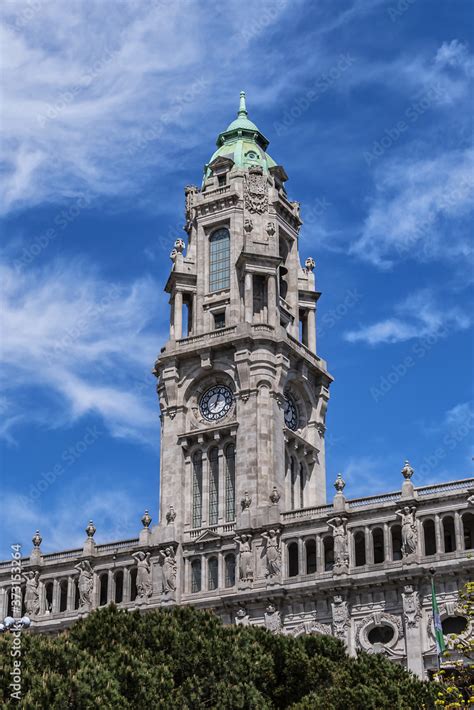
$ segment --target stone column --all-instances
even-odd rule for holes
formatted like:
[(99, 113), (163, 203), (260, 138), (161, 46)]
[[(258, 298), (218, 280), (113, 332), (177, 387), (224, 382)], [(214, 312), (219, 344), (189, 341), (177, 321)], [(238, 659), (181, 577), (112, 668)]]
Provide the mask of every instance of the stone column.
[(108, 572), (108, 577), (107, 602), (110, 603), (114, 601), (115, 595), (115, 582), (113, 570), (110, 569)]
[(384, 523), (383, 529), (384, 539), (384, 561), (392, 561), (391, 547), (390, 540), (390, 532), (388, 523)]
[(224, 556), (220, 551), (217, 556), (218, 562), (218, 589), (223, 589), (225, 585), (224, 584)]
[(305, 548), (303, 539), (299, 537), (298, 544), (298, 561), (299, 565), (298, 574), (300, 575), (304, 575), (306, 571), (305, 568)]
[(245, 272), (245, 291), (244, 289), (245, 296), (245, 321), (252, 324), (253, 318), (253, 275), (249, 272)]
[(182, 339), (182, 325), (183, 303), (183, 295), (181, 291), (176, 291), (174, 298), (174, 335), (176, 340)]
[(420, 626), (421, 612), (419, 598), (419, 593), (414, 589), (412, 585), (405, 585), (402, 595), (405, 636), (407, 663), (408, 670), (410, 670), (419, 677), (423, 678), (424, 672), (424, 668), (422, 652), (421, 631)]
[(322, 540), (320, 535), (316, 535), (316, 569), (317, 573), (324, 572), (323, 557)]
[(307, 317), (306, 315), (307, 322), (307, 326), (308, 348), (312, 351), (310, 352), (316, 353), (316, 331), (315, 314), (315, 310), (311, 308), (307, 310)]
[(458, 511), (455, 511), (454, 516), (455, 537), (456, 541), (456, 550), (461, 551), (464, 549), (464, 536), (462, 520), (461, 516)]
[(371, 530), (367, 527), (365, 527), (364, 530), (365, 542), (366, 564), (374, 564), (374, 560), (372, 538)]
[(5, 588), (1, 588), (0, 591), (0, 620), (3, 621), (3, 620), (7, 614), (7, 589)]
[(123, 568), (123, 603), (130, 602), (131, 594), (131, 581), (130, 570), (127, 568)]
[(268, 275), (267, 284), (267, 291), (268, 313), (268, 324), (274, 327), (277, 323), (277, 312), (276, 289), (276, 278), (274, 274)]
[(67, 611), (73, 611), (75, 607), (75, 590), (76, 592), (75, 578), (71, 576), (68, 577), (67, 598)]
[(201, 592), (206, 590), (207, 588), (207, 559), (205, 556), (201, 556)]
[(444, 551), (443, 539), (442, 538), (441, 523), (439, 514), (435, 514), (435, 529), (436, 551), (438, 554)]
[(52, 613), (58, 613), (60, 608), (60, 587), (58, 579), (54, 579), (53, 582), (52, 608)]

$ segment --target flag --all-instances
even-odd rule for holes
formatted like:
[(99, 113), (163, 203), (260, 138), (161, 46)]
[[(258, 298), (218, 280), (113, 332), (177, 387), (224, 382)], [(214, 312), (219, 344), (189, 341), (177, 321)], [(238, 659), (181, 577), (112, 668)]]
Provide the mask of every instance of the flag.
[(434, 583), (434, 581), (432, 578), (432, 602), (433, 622), (436, 642), (437, 652), (438, 656), (441, 656), (445, 650), (446, 646), (445, 644), (441, 621), (438, 604), (437, 602)]

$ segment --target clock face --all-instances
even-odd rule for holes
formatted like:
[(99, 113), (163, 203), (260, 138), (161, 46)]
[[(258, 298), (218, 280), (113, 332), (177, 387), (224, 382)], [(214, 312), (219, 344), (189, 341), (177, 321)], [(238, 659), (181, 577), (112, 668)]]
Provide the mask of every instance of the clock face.
[(298, 427), (298, 416), (296, 406), (292, 398), (288, 394), (285, 396), (284, 415), (285, 425), (289, 428), (295, 432)]
[(201, 415), (207, 420), (213, 422), (219, 420), (227, 415), (232, 405), (234, 400), (232, 392), (228, 387), (221, 385), (216, 385), (207, 390), (203, 395), (199, 404)]

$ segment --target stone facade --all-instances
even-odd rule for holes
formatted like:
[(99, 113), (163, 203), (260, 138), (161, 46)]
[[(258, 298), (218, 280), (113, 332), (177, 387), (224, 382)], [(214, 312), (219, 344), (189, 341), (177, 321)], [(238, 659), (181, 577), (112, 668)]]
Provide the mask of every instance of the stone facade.
[[(325, 418), (332, 378), (316, 348), (316, 306), (315, 261), (309, 256), (302, 267), (298, 250), (299, 204), (288, 199), (285, 188), (286, 172), (265, 153), (269, 142), (248, 119), (243, 95), (237, 120), (218, 137), (218, 149), (206, 168), (202, 186), (185, 188), (187, 244), (178, 238), (171, 253), (172, 269), (165, 288), (170, 296), (170, 336), (154, 365), (161, 411), (160, 518), (155, 527), (147, 510), (137, 539), (97, 545), (91, 520), (83, 548), (50, 554), (41, 553), (41, 536), (36, 532), (30, 557), (22, 560), (25, 576), (24, 609), (32, 618), (34, 631), (56, 632), (96, 607), (112, 602), (127, 609), (189, 604), (214, 610), (228, 624), (256, 624), (284, 634), (333, 634), (343, 640), (352, 655), (360, 649), (384, 654), (423, 677), (436, 663), (430, 596), (431, 573), (434, 569), (442, 618), (461, 628), (467, 623), (457, 614), (457, 592), (469, 576), (474, 538), (474, 478), (418, 488), (412, 482), (413, 469), (405, 462), (400, 491), (359, 499), (345, 499), (343, 476), (337, 476), (333, 501), (326, 503)], [(0, 612), (5, 616), (11, 609), (9, 562), (0, 564)]]

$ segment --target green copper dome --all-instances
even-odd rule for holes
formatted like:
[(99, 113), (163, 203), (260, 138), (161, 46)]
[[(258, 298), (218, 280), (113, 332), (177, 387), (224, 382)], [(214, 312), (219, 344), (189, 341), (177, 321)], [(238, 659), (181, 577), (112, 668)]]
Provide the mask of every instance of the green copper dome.
[(219, 134), (216, 143), (218, 147), (205, 167), (205, 180), (211, 173), (209, 166), (216, 158), (222, 157), (231, 159), (237, 167), (245, 168), (258, 165), (266, 172), (277, 163), (265, 152), (269, 142), (254, 123), (249, 120), (245, 100), (245, 92), (241, 91), (239, 109), (236, 119), (230, 123), (226, 130)]

